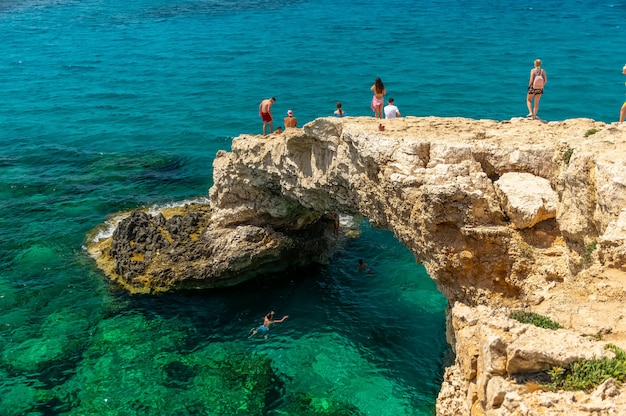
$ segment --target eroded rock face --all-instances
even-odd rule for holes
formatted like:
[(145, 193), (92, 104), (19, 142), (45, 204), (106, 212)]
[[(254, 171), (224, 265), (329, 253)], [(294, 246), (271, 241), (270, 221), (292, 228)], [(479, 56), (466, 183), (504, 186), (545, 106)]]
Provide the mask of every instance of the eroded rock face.
[[(582, 269), (588, 245), (602, 237), (609, 226), (617, 221), (624, 201), (626, 174), (615, 167), (624, 165), (615, 147), (624, 146), (626, 129), (582, 119), (548, 124), (534, 123), (519, 119), (503, 122), (480, 120), (407, 117), (387, 122), (385, 132), (380, 132), (375, 120), (368, 118), (320, 119), (280, 136), (241, 136), (233, 140), (232, 153), (220, 152), (214, 163), (214, 186), (209, 193), (215, 221), (226, 224), (236, 221), (255, 223), (265, 218), (284, 219), (287, 224), (307, 223), (307, 210), (322, 212), (337, 211), (349, 214), (361, 213), (379, 227), (389, 229), (414, 252), (418, 261), (423, 263), (448, 299), (473, 305), (490, 302), (494, 297), (535, 302), (535, 293), (549, 281), (564, 281)], [(613, 237), (598, 249), (610, 248), (612, 263), (619, 262), (619, 241)], [(294, 216), (294, 204), (304, 210)], [(599, 130), (596, 134), (585, 137), (591, 129)]]
[(566, 367), (575, 361), (598, 358), (613, 358), (614, 354), (589, 337), (567, 329), (551, 330), (520, 323), (509, 318), (505, 310), (496, 310), (485, 306), (471, 307), (458, 303), (451, 309), (451, 318), (456, 340), (457, 359), (455, 365), (447, 369), (437, 405), (437, 415), (470, 414), (491, 416), (508, 415), (574, 414), (579, 415), (597, 414), (606, 415), (621, 414), (626, 407), (626, 396), (620, 393), (613, 379), (608, 380), (589, 394), (584, 392), (552, 392), (542, 388), (536, 383), (517, 382), (554, 367)]
[(222, 227), (211, 221), (211, 210), (208, 205), (192, 204), (179, 208), (175, 215), (159, 213), (155, 215), (139, 210), (123, 216), (110, 239), (90, 246), (90, 251), (102, 269), (119, 285), (132, 293), (154, 293), (186, 288), (215, 288), (235, 285), (259, 276), (280, 272), (290, 268), (325, 262), (333, 252), (336, 240), (332, 233), (332, 220), (323, 216), (311, 217), (306, 226), (293, 230), (282, 229), (269, 222), (259, 225), (241, 223)]
[(621, 269), (626, 271), (626, 207), (620, 211), (620, 212), (617, 218), (611, 221), (608, 225), (604, 234), (599, 238), (601, 262), (606, 265)]
[(557, 209), (558, 197), (556, 193), (552, 188), (548, 179), (543, 178), (527, 173), (521, 172), (507, 172), (494, 182), (496, 192), (502, 202), (504, 211), (510, 222), (511, 226), (517, 229), (526, 228), (530, 228), (538, 223), (555, 217)]
[[(592, 397), (570, 393), (532, 392), (509, 378), (516, 373), (540, 370), (551, 364), (566, 365), (573, 360), (606, 352), (593, 343), (569, 332), (557, 332), (556, 336), (515, 324), (498, 313), (506, 307), (546, 308), (561, 286), (574, 287), (588, 270), (626, 269), (626, 124), (607, 124), (581, 119), (545, 124), (518, 118), (503, 122), (457, 118), (409, 117), (385, 121), (385, 131), (379, 131), (377, 119), (328, 117), (306, 124), (303, 129), (289, 129), (281, 135), (260, 136), (243, 135), (233, 139), (232, 152), (219, 152), (214, 163), (214, 185), (210, 191), (210, 221), (179, 220), (172, 224), (159, 218), (147, 219), (139, 215), (133, 220), (154, 231), (149, 240), (129, 224), (123, 233), (128, 245), (121, 241), (113, 248), (123, 259), (109, 271), (136, 285), (142, 279), (132, 274), (153, 268), (162, 280), (172, 275), (170, 266), (181, 262), (171, 286), (203, 281), (225, 282), (250, 277), (246, 273), (246, 257), (234, 255), (251, 241), (250, 250), (262, 258), (264, 249), (270, 258), (285, 254), (271, 245), (273, 229), (285, 233), (305, 232), (327, 213), (362, 214), (379, 227), (391, 230), (425, 266), (451, 304), (465, 305), (467, 312), (451, 315), (447, 338), (457, 353), (455, 366), (447, 369), (437, 408), (438, 415), (483, 414), (583, 414), (590, 409), (600, 409), (597, 414), (618, 414), (625, 409), (609, 385)], [(196, 241), (182, 237), (176, 244), (168, 239), (180, 222), (198, 228)], [(157, 251), (168, 258), (167, 267), (154, 263), (134, 264), (140, 258), (151, 259)], [(585, 310), (579, 302), (559, 310), (563, 316)], [(192, 254), (190, 260), (172, 250), (175, 244)], [(320, 227), (327, 232), (333, 228), (328, 224)], [(93, 251), (106, 254), (106, 247)]]

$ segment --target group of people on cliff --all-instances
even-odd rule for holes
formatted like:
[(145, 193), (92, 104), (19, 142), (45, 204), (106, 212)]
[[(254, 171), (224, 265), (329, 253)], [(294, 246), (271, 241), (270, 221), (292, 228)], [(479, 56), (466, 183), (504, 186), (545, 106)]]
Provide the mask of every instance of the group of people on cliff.
[[(542, 66), (542, 60), (536, 59), (531, 70), (528, 84), (526, 101), (528, 112), (527, 118), (535, 120), (538, 119), (537, 114), (539, 110), (539, 104), (548, 80), (547, 72)], [(373, 93), (370, 109), (374, 112), (374, 117), (380, 119), (390, 119), (402, 116), (395, 103), (393, 98), (389, 98), (386, 106), (383, 107), (384, 101), (384, 97), (387, 92), (382, 80), (378, 77), (370, 88)], [(264, 99), (259, 106), (259, 113), (263, 122), (263, 134), (266, 135), (267, 122), (270, 125), (269, 132), (272, 133), (273, 127), (273, 117), (270, 109), (276, 100), (273, 96), (272, 98)], [(285, 128), (297, 127), (298, 120), (293, 116), (293, 110), (288, 110), (287, 115), (284, 119)], [(336, 109), (333, 114), (337, 117), (344, 117), (346, 114), (342, 107), (342, 102), (336, 103)], [(623, 122), (626, 117), (626, 100), (620, 108), (619, 123)], [(626, 76), (626, 64), (622, 69), (622, 73)], [(282, 132), (282, 127), (278, 127), (275, 132), (279, 133)]]
[[(374, 94), (371, 105), (371, 108), (377, 118), (383, 118), (383, 114), (386, 119), (401, 117), (400, 109), (396, 106), (393, 98), (388, 98), (387, 105), (383, 107), (384, 100), (383, 97), (387, 93), (382, 80), (377, 77), (371, 88)], [(261, 117), (263, 125), (262, 127), (263, 135), (267, 135), (267, 127), (269, 122), (269, 133), (282, 133), (282, 128), (280, 125), (274, 132), (273, 127), (274, 118), (271, 111), (272, 106), (276, 101), (275, 96), (267, 99), (262, 100), (259, 106), (259, 116)], [(287, 117), (283, 118), (285, 128), (292, 128), (297, 127), (298, 121), (291, 109), (287, 113)], [(337, 117), (344, 117), (347, 115), (342, 108), (342, 103), (337, 101), (336, 108), (333, 114)]]
[[(259, 115), (261, 116), (263, 123), (263, 135), (266, 135), (266, 129), (269, 122), (269, 132), (272, 133), (273, 127), (273, 117), (271, 112), (271, 108), (276, 100), (275, 96), (262, 101), (259, 106)], [(287, 113), (287, 117), (284, 118), (284, 122), (285, 128), (293, 128), (297, 127), (298, 121), (296, 117), (295, 118), (293, 112), (290, 108)], [(282, 133), (282, 127), (280, 126), (276, 129), (276, 133)]]
[[(376, 78), (375, 83), (371, 88), (374, 93), (374, 97), (372, 100), (371, 108), (377, 118), (383, 118), (383, 114), (386, 119), (401, 117), (400, 109), (396, 106), (393, 98), (389, 98), (385, 107), (383, 109), (383, 96), (386, 92), (385, 88), (380, 78)], [(275, 96), (262, 101), (259, 106), (259, 114), (263, 123), (263, 135), (267, 135), (267, 126), (269, 122), (269, 133), (282, 133), (283, 130), (281, 126), (277, 127), (275, 131), (273, 128), (273, 122), (274, 118), (271, 112), (271, 108), (276, 100)], [(290, 128), (297, 127), (298, 121), (291, 109), (287, 111), (287, 116), (283, 120), (285, 128)], [(335, 117), (344, 117), (347, 115), (342, 108), (342, 103), (337, 101), (336, 109), (333, 113)]]

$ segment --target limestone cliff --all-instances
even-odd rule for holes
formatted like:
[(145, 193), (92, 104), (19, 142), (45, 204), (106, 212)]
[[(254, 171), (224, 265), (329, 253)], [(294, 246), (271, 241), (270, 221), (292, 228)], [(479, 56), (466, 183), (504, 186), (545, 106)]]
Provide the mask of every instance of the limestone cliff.
[[(527, 391), (513, 380), (517, 375), (602, 352), (595, 341), (584, 341), (588, 348), (580, 348), (580, 334), (602, 331), (614, 342), (621, 343), (626, 329), (621, 312), (615, 312), (624, 295), (626, 252), (626, 126), (581, 119), (549, 123), (518, 119), (502, 122), (456, 118), (405, 118), (386, 120), (383, 132), (374, 118), (317, 119), (300, 129), (288, 129), (284, 134), (265, 136), (242, 135), (233, 140), (232, 152), (219, 152), (214, 163), (214, 185), (210, 191), (210, 219), (200, 235), (210, 230), (265, 226), (294, 231), (306, 229), (327, 213), (362, 214), (378, 227), (389, 229), (415, 254), (450, 302), (448, 337), (457, 354), (456, 363), (447, 370), (437, 409), (439, 415), (476, 414), (558, 414), (576, 401), (581, 414), (598, 408), (601, 415), (625, 412), (623, 393), (609, 385), (585, 402), (583, 397), (546, 399), (545, 392)], [(569, 325), (567, 334), (558, 335), (549, 354), (519, 354), (520, 339), (549, 340), (552, 335), (500, 317), (509, 308), (524, 308), (547, 314)], [(203, 256), (177, 274), (178, 284), (202, 276), (216, 278), (207, 268), (198, 276), (196, 266), (212, 262)], [(110, 248), (99, 248), (94, 253), (110, 253)]]

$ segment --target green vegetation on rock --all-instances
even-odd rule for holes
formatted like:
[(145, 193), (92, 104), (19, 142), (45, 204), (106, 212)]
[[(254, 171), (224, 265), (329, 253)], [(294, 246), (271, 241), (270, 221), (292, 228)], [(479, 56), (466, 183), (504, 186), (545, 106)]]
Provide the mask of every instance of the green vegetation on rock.
[(522, 323), (531, 324), (541, 328), (550, 329), (558, 329), (563, 327), (560, 324), (545, 316), (540, 315), (532, 312), (520, 311), (513, 311), (509, 316), (510, 318), (518, 321)]
[(588, 266), (592, 263), (592, 255), (595, 250), (596, 250), (597, 246), (597, 242), (595, 241), (589, 244), (585, 247), (585, 251), (582, 256), (584, 264)]
[(569, 148), (564, 153), (562, 157), (562, 160), (567, 164), (569, 164), (571, 157), (573, 153), (573, 149)]
[(626, 378), (626, 352), (612, 344), (608, 344), (604, 347), (615, 354), (615, 358), (604, 358), (600, 359), (584, 360), (573, 363), (569, 368), (555, 367), (548, 372), (551, 382), (546, 386), (551, 390), (556, 390), (560, 389), (573, 391), (578, 390), (590, 391), (611, 377), (620, 383)]

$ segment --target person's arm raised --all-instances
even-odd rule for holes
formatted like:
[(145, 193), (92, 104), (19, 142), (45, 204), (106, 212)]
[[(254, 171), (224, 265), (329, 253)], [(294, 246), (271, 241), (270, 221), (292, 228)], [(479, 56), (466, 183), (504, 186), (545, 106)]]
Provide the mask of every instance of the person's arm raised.
[(290, 316), (286, 315), (284, 317), (279, 320), (272, 321), (275, 323), (279, 323), (282, 322)]

